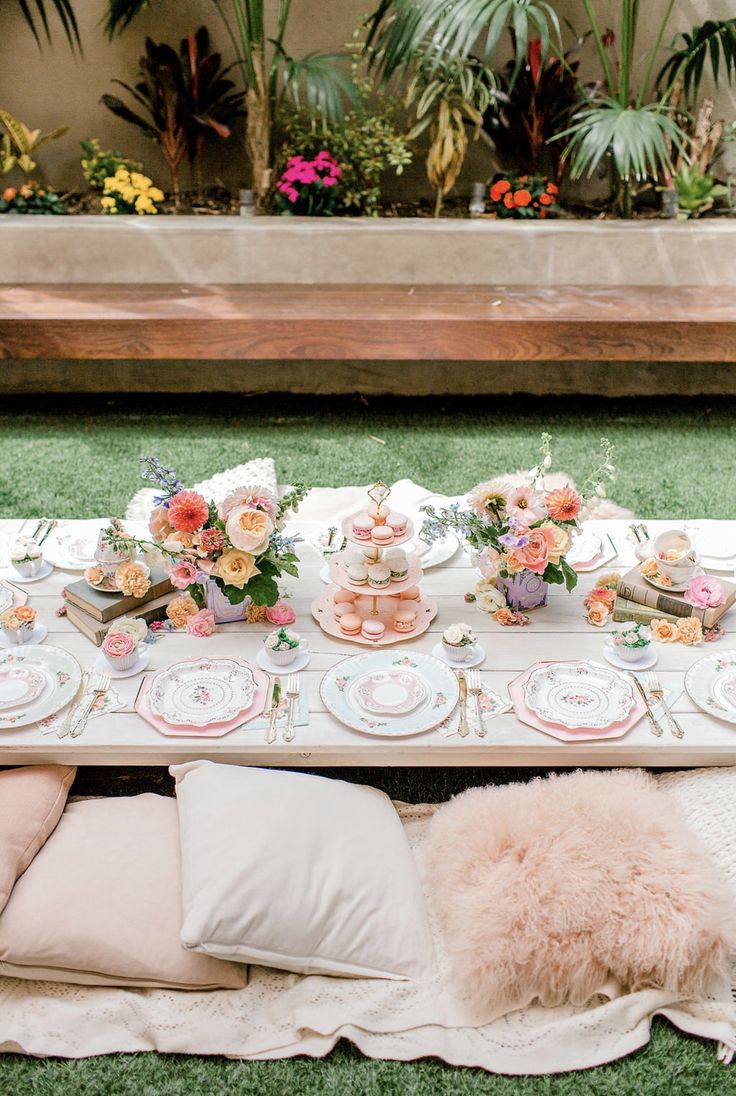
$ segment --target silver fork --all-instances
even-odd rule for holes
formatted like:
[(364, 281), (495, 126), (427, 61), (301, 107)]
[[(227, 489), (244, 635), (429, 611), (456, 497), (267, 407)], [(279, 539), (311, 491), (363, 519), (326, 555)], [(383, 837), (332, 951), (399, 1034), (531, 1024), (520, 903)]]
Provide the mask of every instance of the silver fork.
[(479, 737), (486, 737), (487, 731), (483, 723), (481, 703), (482, 689), (482, 685), (480, 675), (480, 671), (476, 669), (470, 669), (467, 671), (469, 690), (470, 695), (474, 697), (478, 723), (476, 729), (476, 735)]
[(85, 728), (90, 714), (98, 697), (106, 693), (111, 683), (111, 676), (109, 672), (102, 672), (98, 676), (90, 696), (79, 716), (74, 723), (71, 730), (71, 737), (75, 738), (81, 735)]
[(636, 674), (627, 670), (627, 675), (633, 683), (640, 695), (645, 707), (645, 713), (650, 725), (651, 733), (660, 738), (663, 734), (663, 729), (655, 717), (649, 703), (649, 699), (642, 683)]
[(665, 712), (671, 733), (676, 737), (680, 739), (684, 738), (684, 732), (668, 705), (665, 698), (665, 694), (656, 672), (647, 672), (642, 675), (645, 687), (651, 695), (655, 697), (662, 705)]
[(300, 690), (300, 677), (299, 673), (290, 673), (287, 678), (287, 684), (286, 693), (288, 701), (287, 716), (287, 723), (284, 733), (284, 741), (289, 742), (294, 739), (295, 732), (294, 727), (295, 713), (294, 709), (295, 703), (299, 696)]

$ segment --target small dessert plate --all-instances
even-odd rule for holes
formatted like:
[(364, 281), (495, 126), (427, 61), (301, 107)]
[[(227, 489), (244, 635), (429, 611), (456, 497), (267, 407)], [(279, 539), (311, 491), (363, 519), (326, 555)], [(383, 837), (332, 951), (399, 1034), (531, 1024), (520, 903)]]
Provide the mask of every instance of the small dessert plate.
[(115, 670), (101, 651), (93, 664), (94, 669), (101, 672), (108, 672), (113, 679), (121, 679), (134, 676), (147, 668), (150, 662), (151, 652), (146, 646), (141, 646), (139, 650), (138, 658), (132, 666), (124, 670)]
[(451, 661), (446, 655), (441, 641), (433, 647), (432, 652), (433, 656), (439, 659), (447, 665), (456, 669), (469, 668), (479, 666), (485, 660), (486, 654), (485, 650), (480, 643), (469, 645), (467, 658), (462, 662)]
[(656, 664), (658, 655), (651, 644), (643, 650), (642, 656), (637, 661), (631, 661), (623, 659), (617, 652), (614, 644), (606, 643), (603, 648), (603, 654), (605, 658), (612, 666), (625, 671), (641, 671), (650, 668)]
[(96, 584), (91, 582), (85, 577), (85, 581), (90, 588), (98, 592), (114, 594), (120, 594), (121, 592), (115, 584), (115, 580), (113, 575), (105, 575), (101, 582)]
[(37, 573), (30, 577), (23, 577), (11, 569), (6, 573), (6, 577), (14, 583), (26, 585), (40, 581), (48, 577), (54, 569), (52, 564), (46, 559)]
[(13, 667), (6, 665), (0, 672), (0, 709), (8, 709), (23, 704), (29, 703), (41, 694), (46, 682), (44, 676), (30, 667), (17, 666)]
[[(30, 637), (20, 646), (24, 647), (41, 643), (47, 638), (48, 631), (45, 625), (37, 622)], [(17, 645), (14, 641), (9, 639), (0, 631), (0, 647), (5, 648), (11, 648)]]
[(414, 710), (427, 694), (427, 688), (424, 682), (415, 674), (407, 670), (391, 670), (373, 671), (355, 683), (355, 695), (358, 702), (363, 709), (371, 713), (392, 715), (405, 714)]
[(258, 666), (269, 674), (278, 675), (284, 675), (301, 670), (307, 667), (312, 656), (306, 647), (302, 647), (298, 652), (294, 660), (285, 665), (276, 664), (269, 656), (265, 647), (261, 647), (256, 657), (256, 662)]

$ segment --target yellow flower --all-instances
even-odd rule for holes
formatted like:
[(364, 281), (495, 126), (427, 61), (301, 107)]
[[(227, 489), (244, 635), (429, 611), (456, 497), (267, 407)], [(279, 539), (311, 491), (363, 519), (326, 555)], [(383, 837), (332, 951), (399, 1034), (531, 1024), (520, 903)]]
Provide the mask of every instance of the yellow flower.
[(588, 609), (587, 618), (588, 623), (597, 627), (603, 627), (607, 623), (609, 615), (608, 607), (602, 602), (598, 601), (593, 601)]
[(676, 623), (662, 619), (653, 619), (650, 624), (653, 639), (659, 642), (666, 643), (675, 643), (678, 639), (678, 626)]
[(139, 195), (135, 201), (135, 209), (140, 214), (145, 214), (154, 208), (150, 199), (144, 195)]
[(104, 181), (104, 190), (111, 190), (115, 188), (117, 184), (117, 180), (116, 177), (107, 177)]
[(232, 585), (240, 589), (256, 575), (260, 573), (253, 555), (235, 548), (232, 548), (222, 554), (215, 567), (214, 574), (221, 578), (226, 585)]
[(621, 577), (618, 572), (610, 572), (612, 573), (607, 573), (599, 577), (596, 581), (596, 585), (600, 587), (608, 587), (613, 588), (617, 587)]
[(198, 612), (199, 608), (193, 598), (188, 594), (173, 598), (169, 603), (166, 610), (166, 615), (176, 628), (182, 628), (186, 626), (187, 619)]
[(130, 180), (132, 184), (140, 189), (145, 189), (151, 184), (151, 180), (141, 173), (139, 172), (132, 172), (130, 176)]
[(697, 645), (703, 639), (703, 631), (701, 622), (698, 618), (690, 617), (680, 621), (677, 626), (677, 637), (679, 641), (688, 646)]
[(156, 187), (151, 187), (148, 192), (150, 197), (154, 202), (158, 202), (163, 201), (164, 197), (164, 193), (160, 189)]
[(109, 208), (114, 209), (116, 204), (115, 199), (110, 196), (104, 196), (101, 200), (101, 205), (105, 208)]
[(570, 546), (571, 540), (571, 536), (567, 529), (550, 522), (543, 524), (540, 528), (545, 529), (550, 528), (554, 530), (555, 537), (555, 541), (553, 546), (550, 550), (548, 558), (551, 564), (558, 565), (562, 556), (563, 556)]

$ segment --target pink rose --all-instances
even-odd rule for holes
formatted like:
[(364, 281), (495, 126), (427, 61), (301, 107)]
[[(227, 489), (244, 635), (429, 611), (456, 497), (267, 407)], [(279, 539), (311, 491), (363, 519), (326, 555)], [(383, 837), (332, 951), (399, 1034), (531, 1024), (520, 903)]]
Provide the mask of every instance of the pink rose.
[(707, 575), (700, 575), (691, 580), (684, 595), (684, 599), (687, 603), (699, 608), (713, 608), (721, 605), (724, 600), (724, 593), (723, 588), (717, 580)]
[(275, 625), (283, 625), (294, 624), (296, 617), (293, 608), (283, 601), (279, 601), (273, 606), (267, 608), (266, 615), (269, 622)]
[(187, 618), (186, 625), (186, 629), (188, 634), (201, 638), (205, 638), (211, 636), (215, 630), (215, 618), (213, 610), (206, 608)]
[(136, 649), (137, 645), (132, 636), (128, 633), (113, 633), (106, 636), (103, 642), (102, 647), (103, 651), (114, 658), (118, 658), (129, 656)]
[(185, 589), (196, 581), (197, 569), (191, 562), (183, 560), (176, 563), (172, 568), (170, 575), (170, 581), (174, 587), (181, 590)]
[(556, 535), (553, 527), (531, 529), (528, 542), (524, 547), (515, 549), (515, 555), (525, 568), (539, 574), (543, 574), (549, 560), (550, 553), (554, 547)]

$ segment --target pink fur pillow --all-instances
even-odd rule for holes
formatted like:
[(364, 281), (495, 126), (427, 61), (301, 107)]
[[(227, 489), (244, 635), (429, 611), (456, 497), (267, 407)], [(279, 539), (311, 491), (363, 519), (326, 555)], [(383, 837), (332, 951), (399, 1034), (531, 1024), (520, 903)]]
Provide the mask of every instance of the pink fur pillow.
[(611, 773), (580, 772), (534, 780), (531, 784), (468, 790), (439, 809), (430, 823), (426, 853), (430, 884), (460, 995), (485, 1014), (498, 1015), (538, 1000), (544, 1005), (587, 1002), (613, 975), (626, 989), (661, 988), (689, 997), (701, 996), (710, 977), (725, 966), (734, 934), (732, 899), (700, 843), (679, 816), (675, 802), (641, 771), (619, 771)]

